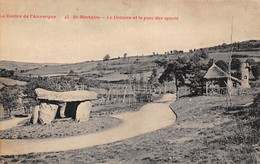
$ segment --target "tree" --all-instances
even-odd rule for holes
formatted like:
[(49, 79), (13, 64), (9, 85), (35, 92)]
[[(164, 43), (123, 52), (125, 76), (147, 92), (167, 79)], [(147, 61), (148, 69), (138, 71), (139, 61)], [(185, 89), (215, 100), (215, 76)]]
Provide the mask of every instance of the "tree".
[(194, 54), (191, 58), (192, 59), (190, 59), (192, 63), (198, 63), (200, 60), (201, 59), (198, 54)]
[(202, 52), (200, 57), (204, 59), (207, 59), (208, 57), (208, 53), (207, 53), (203, 51)]
[(154, 68), (152, 71), (152, 73), (148, 81), (150, 85), (151, 84), (153, 86), (158, 85), (156, 84), (157, 80), (156, 77), (157, 79), (157, 70)]
[(144, 85), (144, 76), (141, 72), (140, 74), (139, 77), (140, 75), (139, 83), (141, 86)]
[(175, 80), (176, 91), (178, 92), (178, 88), (184, 84), (184, 79), (185, 73), (183, 72), (187, 72), (185, 70), (185, 66), (176, 61), (171, 62), (173, 63), (168, 64), (165, 70), (160, 77), (159, 80), (160, 83), (164, 83), (166, 81), (173, 81), (174, 78)]
[(124, 58), (128, 57), (127, 56), (127, 53), (124, 53)]
[(227, 63), (222, 60), (218, 60), (215, 64), (219, 67), (224, 71), (227, 72), (228, 71), (228, 67)]
[(70, 73), (69, 71), (68, 75), (76, 75), (76, 74), (73, 69), (70, 69)]
[(249, 59), (246, 60), (247, 64), (248, 62), (250, 66), (257, 64), (256, 63), (254, 59), (247, 58)]
[(259, 80), (260, 74), (260, 64), (258, 61), (258, 63), (254, 65), (250, 68), (252, 68), (252, 73), (256, 80)]
[(193, 95), (202, 95), (204, 90), (203, 91), (205, 84), (205, 83), (203, 79), (204, 73), (203, 73), (201, 68), (199, 68), (203, 66), (199, 65), (194, 65), (191, 68), (191, 72), (189, 73), (193, 75), (192, 77), (191, 75), (190, 82), (191, 82), (190, 85), (190, 93)]
[(103, 59), (103, 61), (106, 61), (110, 59), (110, 55), (108, 54), (107, 53)]
[(0, 69), (0, 77), (10, 77), (14, 75), (14, 71), (12, 70)]
[(236, 78), (239, 79), (241, 79), (241, 72), (239, 71), (235, 71), (237, 72), (232, 72), (231, 75)]
[(231, 68), (232, 70), (236, 70), (239, 71), (241, 67), (241, 61), (239, 59), (235, 58), (234, 57), (231, 61)]
[(169, 62), (165, 59), (161, 59), (161, 60), (156, 59), (155, 62), (159, 67), (165, 67), (163, 68), (167, 67), (168, 63)]
[(0, 102), (3, 104), (4, 110), (7, 110), (9, 115), (10, 118), (11, 116), (11, 111), (15, 110), (18, 106), (19, 105), (18, 100), (20, 93), (18, 88), (16, 87), (18, 86), (9, 86), (5, 87), (1, 90), (0, 95)]

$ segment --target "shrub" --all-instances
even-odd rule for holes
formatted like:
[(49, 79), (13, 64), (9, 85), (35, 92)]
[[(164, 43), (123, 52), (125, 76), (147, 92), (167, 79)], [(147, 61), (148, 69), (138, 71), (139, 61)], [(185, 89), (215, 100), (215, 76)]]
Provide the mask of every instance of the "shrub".
[(0, 95), (0, 100), (3, 105), (4, 109), (8, 111), (9, 115), (10, 118), (11, 115), (11, 111), (15, 110), (19, 105), (18, 100), (20, 93), (19, 88), (18, 90), (17, 86), (8, 86), (6, 87), (5, 87), (1, 90)]
[(228, 71), (228, 67), (227, 63), (222, 60), (218, 60), (215, 64), (219, 67), (224, 71), (227, 72)]
[(103, 61), (106, 61), (110, 59), (110, 55), (109, 54), (105, 54), (107, 55), (103, 58)]
[(258, 64), (252, 66), (252, 73), (256, 80), (258, 80), (260, 76), (260, 63), (256, 63)]
[(239, 71), (241, 67), (241, 61), (239, 59), (235, 58), (233, 58), (231, 62), (231, 68), (232, 70), (236, 70)]
[(259, 92), (255, 98), (254, 97), (253, 108), (254, 110), (251, 111), (251, 115), (253, 115), (259, 118), (260, 120), (260, 94)]
[(0, 69), (0, 77), (10, 77), (14, 75), (14, 71), (12, 70)]

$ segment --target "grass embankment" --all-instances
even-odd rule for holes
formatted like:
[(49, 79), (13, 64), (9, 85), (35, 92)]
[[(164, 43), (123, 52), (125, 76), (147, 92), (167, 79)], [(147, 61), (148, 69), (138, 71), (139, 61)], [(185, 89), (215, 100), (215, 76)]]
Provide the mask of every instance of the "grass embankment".
[[(237, 107), (231, 112), (227, 110), (226, 97), (210, 97), (202, 96), (191, 98), (182, 98), (175, 102), (171, 107), (178, 116), (176, 123), (172, 126), (126, 140), (114, 143), (82, 149), (63, 152), (40, 153), (14, 156), (1, 156), (2, 162), (41, 163), (93, 163), (256, 163), (256, 155), (255, 150), (252, 145), (256, 145), (259, 140), (259, 136), (257, 131), (253, 130), (251, 125), (246, 123), (245, 119), (241, 119), (245, 113), (237, 112)], [(233, 106), (239, 106), (253, 101), (253, 95), (243, 95), (233, 99)], [(240, 117), (229, 113), (240, 113)]]

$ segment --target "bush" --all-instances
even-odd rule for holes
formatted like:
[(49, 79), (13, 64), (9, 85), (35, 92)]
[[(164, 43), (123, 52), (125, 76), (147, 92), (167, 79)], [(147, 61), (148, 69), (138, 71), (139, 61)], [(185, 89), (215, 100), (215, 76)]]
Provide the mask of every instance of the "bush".
[(227, 72), (228, 71), (228, 67), (227, 63), (222, 60), (218, 60), (215, 64), (219, 67), (224, 71)]
[(20, 90), (16, 87), (18, 86), (8, 86), (1, 89), (0, 96), (0, 101), (3, 105), (4, 109), (8, 111), (9, 115), (10, 118), (11, 115), (11, 111), (15, 110), (17, 109), (19, 105), (18, 100), (20, 94)]
[(258, 80), (260, 76), (260, 63), (256, 63), (258, 64), (252, 66), (251, 69), (252, 67), (252, 73), (256, 80)]
[(0, 77), (10, 77), (14, 75), (14, 71), (12, 70), (0, 69)]
[(239, 59), (235, 58), (233, 58), (231, 62), (231, 69), (234, 70), (240, 71), (241, 65), (241, 61)]
[(110, 59), (110, 55), (109, 54), (105, 54), (107, 55), (103, 58), (103, 61), (106, 61)]
[(150, 93), (140, 93), (136, 95), (137, 102), (152, 102), (153, 100), (153, 95)]
[(232, 75), (232, 76), (238, 79), (241, 79), (241, 72), (237, 71), (230, 74)]
[(253, 109), (250, 114), (256, 116), (254, 117), (258, 117), (259, 120), (260, 118), (260, 94), (259, 92), (255, 98), (254, 97), (253, 107), (254, 111)]

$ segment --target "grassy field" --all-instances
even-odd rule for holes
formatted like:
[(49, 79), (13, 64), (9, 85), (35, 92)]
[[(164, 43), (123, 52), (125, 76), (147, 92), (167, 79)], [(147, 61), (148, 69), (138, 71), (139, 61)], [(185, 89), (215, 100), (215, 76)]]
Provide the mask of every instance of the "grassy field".
[(35, 63), (23, 62), (7, 61), (0, 61), (1, 68), (4, 68), (8, 70), (21, 70), (36, 69), (46, 66), (58, 65), (59, 64), (51, 63)]
[[(246, 111), (248, 107), (242, 107), (242, 105), (247, 104), (253, 101), (254, 94), (248, 94), (233, 98), (232, 102), (235, 110), (229, 111), (226, 101), (226, 97), (208, 97), (204, 96), (194, 97), (188, 97), (182, 98), (175, 102), (171, 107), (177, 115), (177, 120), (174, 125), (146, 134), (114, 143), (82, 149), (63, 152), (41, 153), (33, 153), (25, 155), (11, 156), (4, 156), (0, 157), (1, 162), (37, 163), (126, 163), (255, 163), (259, 157), (254, 146), (259, 144), (259, 135), (242, 119), (238, 116), (233, 115), (238, 111), (237, 109)], [(102, 115), (111, 114), (111, 112), (105, 113), (101, 110), (96, 110)]]
[(107, 129), (112, 128), (123, 122), (116, 118), (110, 116), (114, 114), (118, 114), (128, 112), (135, 112), (139, 110), (142, 106), (147, 103), (137, 103), (136, 105), (118, 104), (98, 106), (94, 107), (91, 112), (90, 119), (88, 122), (77, 122), (69, 118), (60, 119), (56, 119), (50, 124), (44, 125), (34, 124), (36, 125), (31, 124), (29, 119), (26, 120), (20, 123), (21, 126), (11, 128), (0, 132), (0, 139), (35, 139), (54, 138), (58, 138), (70, 136), (74, 136), (100, 132)]
[(92, 118), (87, 122), (77, 122), (69, 118), (70, 119), (60, 119), (54, 120), (52, 124), (42, 125), (37, 124), (33, 125), (29, 123), (29, 120), (24, 121), (21, 126), (11, 128), (0, 132), (0, 138), (3, 139), (36, 139), (55, 138), (59, 138), (64, 137), (81, 135), (85, 134), (94, 133), (100, 132), (107, 129), (112, 128), (120, 124), (122, 121), (116, 118), (110, 117), (94, 117), (96, 118)]
[(8, 78), (0, 77), (0, 83), (2, 83), (6, 85), (10, 85), (8, 86), (12, 85), (10, 86), (17, 85), (26, 85), (27, 83), (23, 81), (15, 80)]

